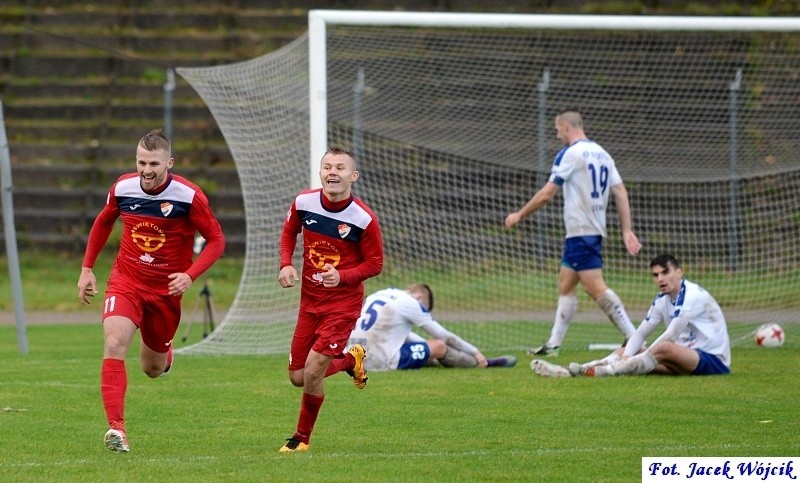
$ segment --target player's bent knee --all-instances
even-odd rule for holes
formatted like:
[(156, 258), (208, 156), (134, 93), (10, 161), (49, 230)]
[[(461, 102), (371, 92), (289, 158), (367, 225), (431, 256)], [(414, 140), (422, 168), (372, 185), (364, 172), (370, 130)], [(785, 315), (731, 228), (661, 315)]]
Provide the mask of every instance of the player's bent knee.
[(436, 339), (432, 339), (427, 341), (430, 351), (430, 359), (438, 359), (446, 355), (447, 350), (447, 346), (445, 342), (441, 340)]
[(296, 387), (303, 387), (304, 385), (304, 378), (301, 370), (299, 373), (290, 373), (289, 375), (289, 379), (292, 385)]
[(659, 362), (664, 361), (672, 361), (678, 359), (683, 348), (672, 342), (668, 341), (664, 341), (648, 349), (651, 353)]
[(147, 367), (143, 367), (142, 369), (145, 374), (150, 378), (156, 378), (160, 376), (164, 371), (162, 367), (149, 366)]

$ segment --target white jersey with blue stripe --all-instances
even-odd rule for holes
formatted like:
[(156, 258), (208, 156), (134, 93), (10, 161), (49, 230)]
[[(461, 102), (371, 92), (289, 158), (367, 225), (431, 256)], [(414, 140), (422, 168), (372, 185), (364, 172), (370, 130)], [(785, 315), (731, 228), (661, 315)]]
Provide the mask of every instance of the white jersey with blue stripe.
[(473, 355), (479, 352), (476, 348), (443, 327), (433, 319), (429, 311), (404, 289), (388, 288), (373, 293), (365, 299), (360, 316), (348, 342), (348, 347), (358, 343), (365, 347), (368, 355), (364, 360), (365, 369), (380, 371), (397, 369), (400, 356), (400, 348), (406, 341), (425, 341), (422, 337), (412, 331), (415, 327), (419, 327), (435, 338), (447, 341), (447, 344)]
[(590, 140), (579, 140), (561, 150), (556, 156), (553, 164), (549, 181), (559, 185), (563, 191), (564, 207), (563, 217), (567, 238), (597, 235), (606, 238), (606, 216), (610, 187), (623, 182), (616, 168), (613, 158), (598, 144)]
[(731, 359), (730, 344), (726, 321), (720, 307), (711, 294), (697, 284), (684, 279), (679, 293), (674, 301), (668, 294), (660, 294), (656, 296), (638, 331), (643, 335), (651, 333), (662, 321), (667, 325), (667, 329), (652, 345), (662, 340), (670, 340), (678, 345), (692, 349), (698, 349), (718, 357), (726, 366), (730, 367)]

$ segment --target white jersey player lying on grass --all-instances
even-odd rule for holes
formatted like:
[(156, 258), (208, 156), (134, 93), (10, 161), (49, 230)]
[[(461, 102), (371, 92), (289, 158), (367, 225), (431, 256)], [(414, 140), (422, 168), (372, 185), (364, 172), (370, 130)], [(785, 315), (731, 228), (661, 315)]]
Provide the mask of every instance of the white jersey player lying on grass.
[[(691, 375), (706, 375), (729, 374), (731, 359), (730, 343), (725, 318), (718, 304), (712, 296), (700, 286), (685, 279), (679, 263), (672, 255), (662, 254), (653, 259), (650, 264), (653, 279), (660, 292), (655, 298), (645, 318), (625, 346), (618, 349), (605, 358), (582, 364), (572, 363), (566, 368), (540, 360), (532, 360), (531, 367), (536, 373), (545, 377), (566, 377), (582, 375), (595, 377), (632, 374)], [(647, 338), (662, 321), (666, 324), (666, 329), (648, 348), (643, 350)]]
[[(427, 365), (439, 365), (447, 367), (510, 367), (516, 364), (515, 356), (505, 356), (487, 360), (477, 348), (446, 329), (433, 319), (430, 312), (433, 308), (433, 292), (427, 284), (412, 284), (406, 290), (391, 288), (380, 290), (368, 296), (363, 304), (361, 314), (350, 337), (348, 345), (362, 344), (368, 355), (364, 360), (365, 368), (369, 371), (415, 369)], [(434, 338), (427, 340), (413, 331), (417, 326)]]

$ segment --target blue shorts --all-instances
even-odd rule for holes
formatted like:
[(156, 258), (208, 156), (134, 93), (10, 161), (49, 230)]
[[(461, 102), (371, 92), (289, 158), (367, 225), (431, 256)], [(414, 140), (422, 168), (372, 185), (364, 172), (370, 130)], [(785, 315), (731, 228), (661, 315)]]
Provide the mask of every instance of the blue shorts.
[(700, 359), (698, 365), (692, 373), (694, 375), (722, 375), (729, 374), (730, 370), (717, 356), (710, 354), (698, 349), (695, 349), (698, 354)]
[(603, 266), (602, 253), (602, 236), (596, 235), (594, 236), (587, 236), (566, 238), (564, 242), (564, 250), (561, 264), (566, 267), (578, 272), (579, 271), (602, 268)]
[(397, 368), (398, 370), (411, 369), (417, 369), (423, 367), (430, 357), (431, 353), (429, 345), (425, 342), (405, 342), (400, 349), (400, 356)]

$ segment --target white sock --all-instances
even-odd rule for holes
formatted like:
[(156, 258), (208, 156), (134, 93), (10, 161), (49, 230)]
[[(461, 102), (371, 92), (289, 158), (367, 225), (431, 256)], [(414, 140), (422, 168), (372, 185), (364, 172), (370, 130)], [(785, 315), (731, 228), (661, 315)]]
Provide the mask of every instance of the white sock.
[(614, 375), (635, 374), (640, 375), (647, 374), (653, 371), (657, 365), (657, 362), (655, 358), (648, 350), (642, 353), (622, 361), (605, 366), (606, 375)]
[(586, 368), (594, 367), (611, 364), (618, 362), (620, 359), (620, 355), (615, 352), (613, 352), (607, 356), (603, 358), (587, 362), (581, 365), (582, 373)]
[(628, 339), (635, 333), (635, 328), (629, 318), (622, 302), (618, 295), (609, 288), (597, 299), (597, 303), (623, 335)]
[(447, 346), (447, 350), (444, 356), (438, 359), (439, 363), (443, 366), (448, 367), (454, 367), (471, 368), (477, 366), (477, 360), (472, 355), (449, 346)]
[(569, 295), (564, 296), (559, 296), (554, 322), (550, 337), (547, 343), (548, 347), (560, 347), (566, 334), (569, 325), (577, 310), (578, 301), (577, 296)]

